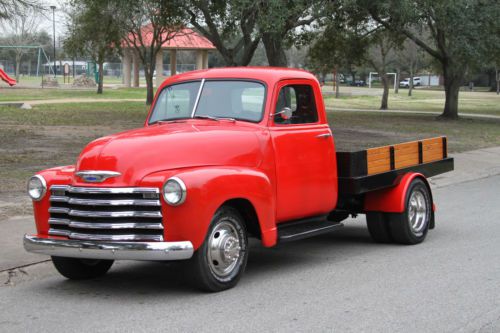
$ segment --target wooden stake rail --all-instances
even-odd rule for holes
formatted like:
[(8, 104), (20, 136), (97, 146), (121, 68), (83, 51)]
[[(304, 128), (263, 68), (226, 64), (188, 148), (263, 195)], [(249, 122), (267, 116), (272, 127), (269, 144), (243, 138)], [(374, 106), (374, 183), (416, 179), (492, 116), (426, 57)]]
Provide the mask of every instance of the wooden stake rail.
[(422, 140), (368, 149), (366, 151), (367, 174), (370, 175), (413, 166), (424, 163), (431, 162), (447, 158), (447, 142), (446, 137), (436, 137)]

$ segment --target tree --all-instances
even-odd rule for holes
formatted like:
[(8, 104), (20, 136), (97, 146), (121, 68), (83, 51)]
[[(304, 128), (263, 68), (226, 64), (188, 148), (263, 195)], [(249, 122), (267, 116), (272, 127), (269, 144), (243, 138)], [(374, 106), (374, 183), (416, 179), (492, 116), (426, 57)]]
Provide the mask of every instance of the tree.
[(98, 65), (99, 73), (98, 80), (97, 93), (102, 95), (103, 89), (103, 66), (106, 59), (115, 55), (118, 53), (122, 37), (121, 25), (124, 23), (120, 19), (118, 2), (109, 0), (71, 0), (71, 7), (72, 9), (69, 16), (70, 22), (68, 29), (69, 33), (68, 37), (64, 40), (64, 47), (67, 52), (74, 56), (88, 56)]
[(35, 12), (34, 8), (30, 6), (16, 6), (15, 13), (8, 21), (1, 24), (5, 31), (10, 31), (11, 33), (7, 36), (6, 41), (7, 45), (11, 46), (15, 55), (15, 72), (16, 80), (19, 81), (21, 64), (23, 57), (30, 50), (22, 47), (33, 44), (36, 40), (37, 36), (36, 30), (38, 29), (39, 21), (38, 17)]
[[(415, 43), (408, 39), (407, 38), (400, 47), (396, 49), (395, 56), (396, 57), (395, 61), (399, 69), (406, 71), (409, 75), (409, 79), (408, 96), (412, 96), (413, 87), (413, 79), (415, 75), (422, 66), (423, 64), (427, 62), (426, 57), (421, 53), (423, 52)], [(397, 79), (400, 81), (400, 78)]]
[(285, 50), (301, 32), (300, 29), (311, 24), (318, 19), (322, 11), (324, 5), (324, 1), (298, 0), (271, 0), (267, 1), (256, 1), (258, 4), (258, 17), (257, 22), (258, 26), (266, 52), (266, 55), (270, 66), (287, 67), (287, 60)]
[[(500, 7), (497, 0), (450, 0), (444, 1), (424, 0), (420, 1), (406, 0), (382, 0), (378, 1), (364, 0), (347, 0), (350, 4), (355, 6), (357, 11), (365, 11), (374, 21), (392, 31), (403, 35), (407, 37), (440, 63), (444, 79), (446, 100), (443, 112), (440, 117), (450, 119), (458, 118), (458, 104), (459, 90), (468, 70), (478, 68), (491, 49), (500, 43), (500, 34), (498, 34), (500, 23)], [(421, 34), (414, 31), (428, 31), (429, 39), (423, 38)]]
[(255, 1), (241, 0), (223, 0), (219, 1), (199, 0), (190, 0), (185, 3), (183, 8), (188, 13), (190, 23), (202, 34), (214, 44), (224, 60), (226, 66), (245, 66), (249, 64), (259, 44), (261, 37), (256, 31), (257, 7)]
[(394, 50), (397, 45), (397, 42), (387, 31), (381, 30), (370, 37), (371, 41), (371, 47), (366, 57), (367, 61), (377, 72), (381, 80), (383, 87), (383, 91), (380, 109), (384, 110), (388, 109), (388, 105), (389, 85), (390, 81), (388, 74), (390, 65), (394, 60)]
[[(340, 68), (347, 68), (353, 76), (353, 82), (355, 79), (353, 68), (363, 62), (368, 41), (354, 30), (350, 30), (341, 24), (337, 25), (340, 21), (333, 20), (325, 28), (316, 39), (309, 51), (310, 64), (314, 70), (324, 76), (326, 73), (334, 71), (338, 73)], [(336, 97), (339, 97), (339, 74), (335, 77), (336, 81)]]
[(122, 6), (122, 10), (126, 17), (124, 26), (127, 33), (124, 42), (127, 46), (135, 51), (144, 68), (147, 90), (147, 95), (146, 104), (150, 105), (153, 101), (154, 96), (153, 91), (153, 77), (155, 69), (157, 55), (162, 49), (163, 44), (180, 34), (184, 34), (183, 29), (185, 27), (186, 19), (182, 4), (183, 2), (179, 0), (139, 0), (123, 2), (118, 0), (114, 0)]
[(23, 12), (28, 9), (42, 10), (41, 6), (37, 0), (0, 0), (0, 20), (9, 20), (16, 16), (19, 12)]

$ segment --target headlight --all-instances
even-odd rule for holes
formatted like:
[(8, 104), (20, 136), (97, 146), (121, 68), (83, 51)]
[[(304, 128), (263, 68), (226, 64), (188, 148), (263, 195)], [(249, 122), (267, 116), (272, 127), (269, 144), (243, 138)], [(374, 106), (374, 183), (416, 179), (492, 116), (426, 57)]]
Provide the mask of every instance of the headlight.
[(164, 183), (163, 188), (163, 198), (169, 205), (176, 206), (181, 204), (185, 201), (186, 197), (186, 187), (183, 181), (176, 177), (171, 177)]
[(36, 175), (32, 177), (29, 179), (27, 188), (29, 196), (33, 199), (31, 200), (37, 201), (41, 200), (44, 196), (46, 192), (47, 188), (45, 179), (41, 176), (40, 175)]

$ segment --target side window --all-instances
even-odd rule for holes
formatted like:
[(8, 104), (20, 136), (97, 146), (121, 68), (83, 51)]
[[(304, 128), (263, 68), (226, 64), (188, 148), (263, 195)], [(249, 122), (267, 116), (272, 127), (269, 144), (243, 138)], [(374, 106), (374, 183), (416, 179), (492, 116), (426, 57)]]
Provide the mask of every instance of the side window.
[[(313, 123), (318, 122), (318, 117), (313, 90), (310, 85), (291, 85), (281, 88), (276, 106), (274, 120), (275, 124), (282, 125), (294, 124)], [(290, 119), (283, 119), (281, 112), (285, 108), (290, 108), (292, 115)]]

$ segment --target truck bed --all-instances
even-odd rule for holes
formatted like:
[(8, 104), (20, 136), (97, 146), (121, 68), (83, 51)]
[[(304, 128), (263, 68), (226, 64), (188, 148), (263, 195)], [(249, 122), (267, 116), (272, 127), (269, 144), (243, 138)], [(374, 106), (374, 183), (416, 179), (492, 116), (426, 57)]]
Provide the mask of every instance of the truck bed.
[(400, 176), (409, 172), (418, 172), (430, 177), (453, 170), (454, 166), (453, 158), (448, 157), (446, 136), (427, 139), (374, 148), (353, 152), (337, 152), (338, 177), (339, 185), (339, 193), (355, 195), (389, 187), (397, 184)]

